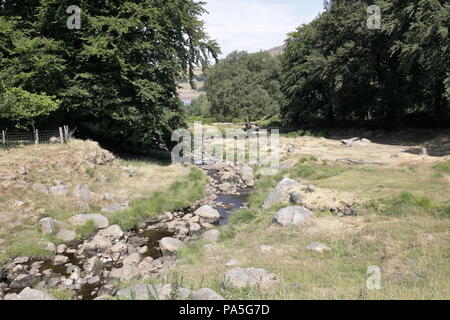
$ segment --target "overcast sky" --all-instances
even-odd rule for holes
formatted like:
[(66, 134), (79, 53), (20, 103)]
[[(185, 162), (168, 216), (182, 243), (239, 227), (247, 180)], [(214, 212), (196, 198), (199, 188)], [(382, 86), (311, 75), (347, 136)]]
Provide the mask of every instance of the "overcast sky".
[(250, 52), (256, 52), (262, 49), (266, 50), (283, 44), (286, 37), (287, 33), (294, 31), (299, 25), (312, 21), (323, 9), (323, 0), (203, 0), (207, 2), (206, 9), (210, 12), (203, 17), (206, 23), (207, 30), (212, 39), (218, 40), (224, 56), (225, 55), (235, 50), (244, 50)]

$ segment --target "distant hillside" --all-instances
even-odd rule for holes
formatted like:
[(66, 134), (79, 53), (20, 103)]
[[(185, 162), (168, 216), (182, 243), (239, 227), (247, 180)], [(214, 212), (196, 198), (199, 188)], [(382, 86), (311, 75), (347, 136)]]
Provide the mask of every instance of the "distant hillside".
[(266, 51), (268, 52), (273, 56), (277, 56), (283, 53), (285, 48), (285, 46), (283, 45), (270, 49)]

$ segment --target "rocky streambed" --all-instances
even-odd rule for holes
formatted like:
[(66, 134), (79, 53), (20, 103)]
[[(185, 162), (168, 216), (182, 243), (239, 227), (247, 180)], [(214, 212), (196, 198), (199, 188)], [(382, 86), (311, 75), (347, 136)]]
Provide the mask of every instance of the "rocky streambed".
[[(80, 241), (74, 241), (67, 229), (68, 238), (65, 244), (57, 246), (49, 244), (49, 249), (54, 251), (56, 255), (51, 259), (42, 259), (34, 257), (18, 257), (8, 263), (0, 273), (0, 299), (11, 300), (18, 299), (27, 294), (39, 294), (38, 290), (23, 292), (24, 288), (33, 287), (73, 291), (74, 299), (81, 300), (101, 299), (106, 296), (113, 296), (118, 292), (115, 283), (141, 279), (147, 277), (155, 277), (167, 271), (176, 264), (176, 251), (186, 243), (202, 238), (213, 242), (218, 240), (219, 232), (214, 228), (227, 224), (233, 211), (246, 207), (247, 198), (254, 184), (253, 169), (247, 166), (242, 167), (224, 164), (202, 163), (196, 164), (210, 176), (210, 183), (207, 187), (206, 197), (187, 208), (162, 214), (155, 218), (148, 219), (132, 230), (123, 230), (117, 225), (110, 226), (106, 218), (100, 215), (81, 216), (77, 219), (95, 218), (94, 222), (100, 230), (91, 238)], [(45, 224), (55, 227), (60, 226), (60, 222), (46, 218)]]

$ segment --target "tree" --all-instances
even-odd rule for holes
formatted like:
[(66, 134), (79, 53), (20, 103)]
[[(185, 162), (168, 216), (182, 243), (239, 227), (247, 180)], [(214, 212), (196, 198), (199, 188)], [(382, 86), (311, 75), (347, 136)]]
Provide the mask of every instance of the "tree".
[[(7, 72), (2, 72), (0, 81), (7, 83), (7, 87), (18, 87), (33, 93), (42, 92), (61, 101), (61, 107), (54, 117), (60, 121), (122, 144), (134, 149), (156, 148), (167, 148), (171, 142), (171, 134), (174, 129), (185, 126), (182, 104), (177, 95), (176, 79), (187, 75), (192, 80), (192, 68), (198, 64), (207, 64), (209, 58), (216, 57), (219, 50), (216, 42), (209, 39), (199, 18), (204, 12), (203, 3), (190, 0), (171, 0), (95, 1), (79, 0), (77, 4), (82, 10), (80, 30), (68, 30), (66, 22), (69, 17), (65, 11), (74, 2), (66, 0), (30, 1), (5, 0), (0, 7), (0, 14), (16, 34), (23, 35), (23, 40), (8, 41), (0, 37), (0, 48), (8, 47), (0, 62)], [(8, 29), (1, 22), (2, 30)]]
[(220, 120), (227, 121), (238, 119), (249, 122), (272, 116), (279, 112), (279, 104), (282, 96), (280, 89), (280, 62), (278, 58), (272, 56), (266, 52), (251, 54), (244, 52), (233, 52), (218, 64), (205, 70), (205, 90), (209, 101), (211, 105), (211, 115), (216, 117)]
[[(330, 125), (337, 120), (369, 120), (378, 119), (386, 125), (397, 127), (403, 126), (408, 115), (420, 112), (433, 113), (438, 126), (447, 121), (448, 111), (448, 77), (450, 68), (448, 47), (449, 41), (448, 34), (450, 14), (449, 3), (443, 0), (429, 0), (367, 1), (335, 0), (319, 17), (309, 24), (302, 26), (289, 35), (282, 64), (282, 91), (286, 98), (286, 102), (282, 107), (283, 120), (287, 123), (299, 125), (309, 120), (327, 120)], [(367, 27), (368, 7), (375, 4), (380, 7), (382, 18), (381, 29), (372, 30)]]
[(211, 106), (207, 98), (206, 94), (201, 94), (200, 96), (192, 100), (189, 113), (195, 116), (209, 117), (211, 113), (210, 108), (212, 107)]

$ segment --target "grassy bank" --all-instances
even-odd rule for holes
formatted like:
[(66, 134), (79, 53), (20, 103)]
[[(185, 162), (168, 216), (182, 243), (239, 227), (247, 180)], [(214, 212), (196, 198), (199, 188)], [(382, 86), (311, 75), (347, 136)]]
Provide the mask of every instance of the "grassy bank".
[[(164, 187), (157, 191), (153, 190), (146, 195), (131, 201), (129, 209), (127, 210), (110, 214), (100, 213), (108, 217), (110, 224), (118, 224), (125, 230), (130, 228), (136, 225), (145, 218), (152, 217), (164, 212), (183, 208), (188, 206), (193, 202), (203, 197), (208, 179), (199, 169), (192, 167), (188, 169), (188, 173), (179, 177), (172, 182), (168, 187)], [(19, 256), (51, 257), (53, 254), (45, 249), (47, 242), (52, 242), (58, 245), (58, 240), (51, 236), (43, 236), (39, 231), (36, 221), (31, 220), (25, 220), (19, 225), (7, 231), (0, 234), (0, 238), (4, 240), (0, 245), (0, 269), (3, 264), (10, 259)], [(91, 221), (84, 226), (73, 229), (77, 232), (79, 238), (88, 236), (95, 232), (95, 228)], [(65, 221), (76, 212), (58, 212), (54, 210), (50, 210), (48, 215)], [(134, 166), (146, 168), (146, 163), (140, 163), (135, 161)], [(163, 166), (159, 169), (164, 170)]]
[[(448, 261), (450, 257), (449, 242), (450, 221), (449, 174), (445, 169), (448, 163), (433, 165), (422, 165), (410, 168), (388, 167), (361, 167), (338, 165), (320, 161), (313, 157), (300, 158), (295, 166), (274, 176), (260, 178), (250, 199), (250, 208), (233, 213), (230, 225), (221, 228), (221, 239), (213, 253), (204, 252), (204, 242), (195, 243), (184, 248), (179, 254), (183, 262), (174, 272), (183, 280), (183, 286), (194, 289), (209, 287), (221, 293), (228, 299), (446, 299), (450, 297)], [(323, 188), (352, 193), (356, 198), (359, 216), (340, 218), (325, 212), (317, 212), (317, 217), (299, 229), (285, 229), (272, 224), (272, 219), (277, 210), (286, 205), (277, 205), (266, 211), (260, 209), (265, 197), (283, 177), (289, 177), (304, 183), (312, 183)], [(281, 286), (270, 292), (262, 292), (251, 288), (221, 291), (223, 276), (231, 268), (224, 265), (231, 259), (239, 260), (241, 267), (251, 267), (264, 268), (280, 276)], [(366, 285), (368, 266), (379, 266), (382, 271), (382, 290), (368, 290)], [(314, 241), (322, 242), (332, 248), (331, 252), (319, 254), (306, 250), (307, 246)], [(269, 253), (262, 253), (260, 249), (261, 244), (273, 247)]]

